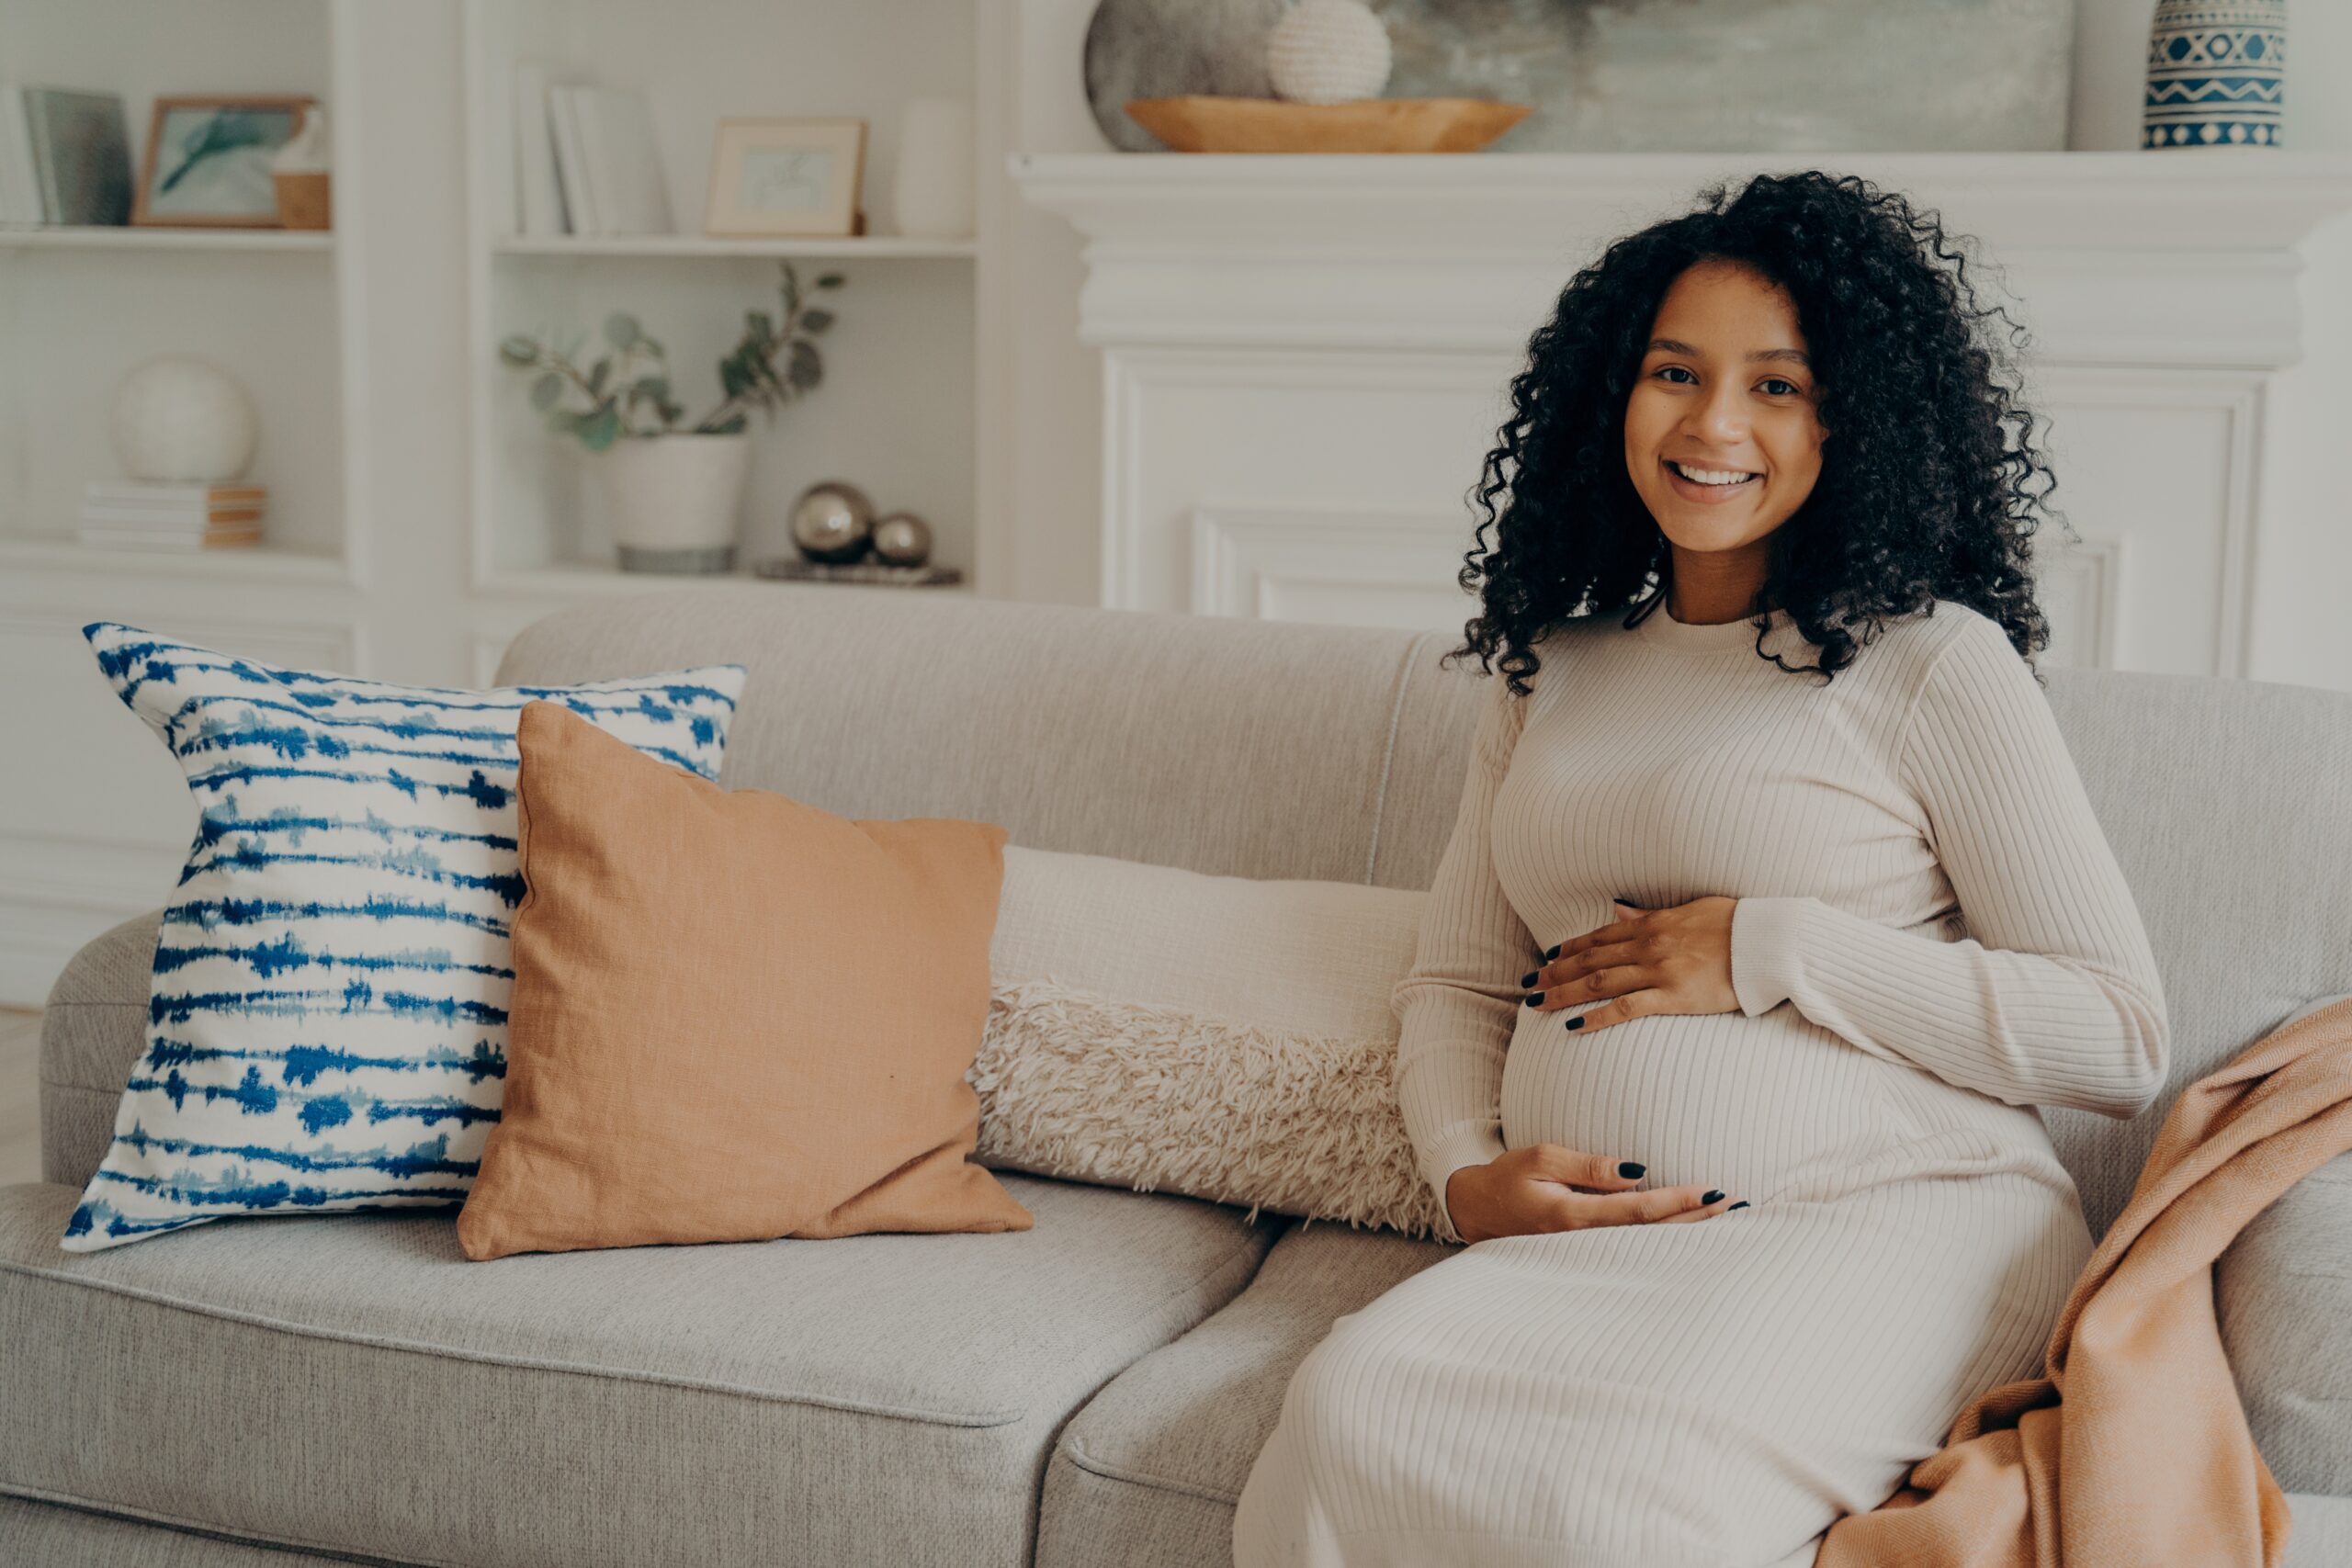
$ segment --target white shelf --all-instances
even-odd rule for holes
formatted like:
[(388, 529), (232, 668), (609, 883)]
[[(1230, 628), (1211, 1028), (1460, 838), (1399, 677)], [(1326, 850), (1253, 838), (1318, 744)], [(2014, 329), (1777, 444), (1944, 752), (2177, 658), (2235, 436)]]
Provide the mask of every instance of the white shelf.
[(0, 248), (82, 248), (180, 251), (198, 250), (328, 253), (334, 249), (333, 231), (62, 225), (40, 227), (0, 228)]
[(562, 562), (546, 567), (501, 572), (484, 580), (480, 592), (493, 596), (568, 598), (587, 597), (601, 598), (688, 588), (756, 585), (761, 587), (883, 590), (925, 593), (970, 593), (970, 577), (958, 583), (912, 586), (890, 583), (837, 582), (763, 578), (749, 573), (675, 574), (633, 571), (589, 562)]
[(243, 580), (271, 582), (342, 583), (351, 580), (347, 566), (339, 557), (324, 553), (261, 546), (185, 552), (107, 548), (85, 545), (67, 536), (40, 537), (0, 537), (0, 565), (119, 576)]
[(899, 236), (729, 238), (687, 235), (650, 235), (603, 237), (503, 237), (492, 246), (496, 254), (546, 257), (648, 257), (853, 258), (966, 259), (977, 254), (975, 240), (933, 240)]

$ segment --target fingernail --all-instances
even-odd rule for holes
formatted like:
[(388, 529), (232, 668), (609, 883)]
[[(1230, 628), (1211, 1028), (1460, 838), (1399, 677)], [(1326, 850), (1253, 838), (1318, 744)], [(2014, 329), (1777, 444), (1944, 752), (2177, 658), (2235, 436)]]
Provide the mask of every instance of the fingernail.
[(1628, 1160), (1620, 1163), (1618, 1172), (1621, 1177), (1631, 1179), (1638, 1179), (1644, 1175), (1646, 1168), (1644, 1164)]
[(1713, 1203), (1721, 1200), (1724, 1195), (1721, 1190), (1710, 1190), (1702, 1197), (1702, 1203)]
[(1730, 1210), (1750, 1207), (1749, 1201), (1743, 1200), (1729, 1205)]
[(1556, 960), (1562, 949), (1561, 944), (1555, 944), (1544, 952), (1544, 957), (1546, 962)]
[(1532, 971), (1521, 976), (1520, 983), (1522, 987), (1532, 987), (1539, 976), (1540, 971)]
[(1545, 993), (1542, 991), (1536, 991), (1529, 994), (1525, 999), (1525, 1004), (1531, 1008), (1539, 1006), (1543, 1000)]
[(1585, 1016), (1579, 1015), (1566, 1021), (1565, 1026), (1566, 1030), (1573, 1031), (1582, 1027), (1585, 1021)]

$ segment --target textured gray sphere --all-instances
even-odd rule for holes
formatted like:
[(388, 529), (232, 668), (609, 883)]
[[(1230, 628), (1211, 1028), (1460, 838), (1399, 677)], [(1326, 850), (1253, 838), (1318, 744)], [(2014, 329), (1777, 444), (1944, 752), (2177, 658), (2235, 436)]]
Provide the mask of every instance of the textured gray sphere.
[(900, 511), (888, 514), (874, 524), (872, 534), (874, 553), (879, 559), (892, 565), (919, 566), (928, 561), (933, 543), (932, 529), (922, 518), (910, 512)]
[(860, 558), (868, 547), (875, 512), (872, 502), (859, 488), (845, 481), (832, 480), (811, 485), (795, 502), (791, 515), (791, 531), (796, 545), (808, 559), (823, 562), (845, 562)]
[(1165, 144), (1125, 115), (1124, 105), (1132, 99), (1189, 95), (1272, 97), (1266, 60), (1267, 36), (1289, 6), (1289, 0), (1101, 0), (1091, 20), (1083, 49), (1085, 85), (1094, 117), (1108, 140), (1121, 151), (1166, 152)]

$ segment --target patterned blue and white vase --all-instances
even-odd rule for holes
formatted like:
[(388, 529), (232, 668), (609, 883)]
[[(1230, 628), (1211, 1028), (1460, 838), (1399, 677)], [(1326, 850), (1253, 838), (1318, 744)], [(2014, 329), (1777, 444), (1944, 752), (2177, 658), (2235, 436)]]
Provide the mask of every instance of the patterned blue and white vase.
[(2208, 146), (2275, 147), (2280, 145), (2287, 25), (2285, 0), (2158, 0), (2152, 25), (2143, 112), (2143, 149)]

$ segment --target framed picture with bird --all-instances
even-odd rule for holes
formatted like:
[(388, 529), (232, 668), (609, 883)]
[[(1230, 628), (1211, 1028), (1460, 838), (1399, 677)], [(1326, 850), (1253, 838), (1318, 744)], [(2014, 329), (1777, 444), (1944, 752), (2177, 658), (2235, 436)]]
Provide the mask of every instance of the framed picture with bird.
[(275, 228), (281, 224), (271, 155), (293, 136), (313, 98), (306, 95), (158, 96), (153, 103), (131, 220), (134, 225)]

